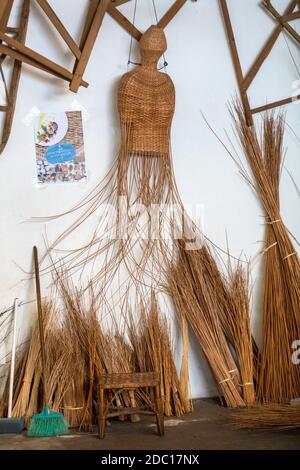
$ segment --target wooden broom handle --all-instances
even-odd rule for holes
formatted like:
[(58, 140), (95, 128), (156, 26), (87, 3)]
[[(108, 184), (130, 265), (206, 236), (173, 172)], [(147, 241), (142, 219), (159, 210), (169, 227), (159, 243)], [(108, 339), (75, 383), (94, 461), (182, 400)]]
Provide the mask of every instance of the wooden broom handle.
[(36, 246), (33, 247), (34, 263), (35, 278), (36, 292), (36, 299), (38, 315), (39, 332), (40, 338), (41, 355), (42, 367), (43, 382), (44, 392), (44, 400), (47, 401), (46, 392), (46, 382), (45, 378), (46, 370), (46, 359), (45, 346), (44, 329), (43, 316), (41, 296), (40, 279), (39, 271), (39, 267), (38, 250)]

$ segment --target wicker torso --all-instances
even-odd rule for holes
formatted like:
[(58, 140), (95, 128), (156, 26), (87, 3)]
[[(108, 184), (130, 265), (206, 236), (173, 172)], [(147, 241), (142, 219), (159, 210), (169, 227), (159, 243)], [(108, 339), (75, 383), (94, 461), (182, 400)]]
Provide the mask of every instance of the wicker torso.
[[(163, 33), (159, 28), (151, 27), (146, 34), (141, 46), (142, 60), (143, 65), (128, 73), (123, 76), (120, 83), (118, 97), (118, 107), (120, 116), (122, 135), (122, 145), (126, 147), (126, 153), (131, 154), (165, 154), (169, 153), (170, 147), (170, 130), (175, 108), (175, 89), (171, 78), (166, 74), (158, 71), (156, 65), (157, 60), (166, 46), (165, 45)], [(156, 38), (160, 41), (155, 42)]]

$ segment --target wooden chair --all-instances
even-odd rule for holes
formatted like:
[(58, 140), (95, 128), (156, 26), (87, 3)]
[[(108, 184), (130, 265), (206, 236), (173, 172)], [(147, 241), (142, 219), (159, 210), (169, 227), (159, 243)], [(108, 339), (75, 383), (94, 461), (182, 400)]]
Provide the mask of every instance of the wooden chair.
[[(136, 373), (104, 374), (100, 375), (98, 385), (98, 414), (99, 438), (103, 439), (105, 435), (106, 419), (118, 416), (120, 417), (128, 415), (152, 415), (156, 416), (157, 429), (160, 436), (164, 435), (164, 423), (163, 406), (160, 385), (160, 378), (159, 373), (153, 372), (146, 372), (142, 373)], [(110, 401), (107, 405), (106, 394), (106, 390), (111, 390), (116, 391), (116, 395), (123, 392), (125, 390), (132, 393), (136, 389), (145, 387), (152, 388), (154, 392), (155, 401), (156, 402), (149, 406), (137, 407), (126, 407), (112, 406)]]

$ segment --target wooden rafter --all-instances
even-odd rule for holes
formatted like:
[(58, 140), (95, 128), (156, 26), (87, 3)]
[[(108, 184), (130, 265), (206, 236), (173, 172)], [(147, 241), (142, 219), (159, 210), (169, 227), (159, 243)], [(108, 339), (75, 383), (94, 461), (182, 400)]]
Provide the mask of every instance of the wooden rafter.
[[(292, 0), (282, 15), (278, 13), (269, 0), (264, 0), (261, 5), (270, 12), (277, 23), (278, 23), (261, 50), (253, 64), (245, 75), (242, 70), (240, 59), (228, 8), (227, 0), (219, 0), (221, 9), (223, 15), (225, 28), (228, 40), (238, 85), (243, 106), (248, 125), (253, 125), (253, 114), (261, 112), (278, 107), (282, 106), (300, 99), (300, 95), (273, 102), (256, 108), (251, 108), (248, 94), (248, 90), (264, 62), (269, 55), (283, 30), (286, 30), (297, 43), (300, 44), (300, 37), (297, 31), (288, 23), (299, 18), (300, 8), (299, 0)], [(298, 12), (294, 11), (298, 6)]]

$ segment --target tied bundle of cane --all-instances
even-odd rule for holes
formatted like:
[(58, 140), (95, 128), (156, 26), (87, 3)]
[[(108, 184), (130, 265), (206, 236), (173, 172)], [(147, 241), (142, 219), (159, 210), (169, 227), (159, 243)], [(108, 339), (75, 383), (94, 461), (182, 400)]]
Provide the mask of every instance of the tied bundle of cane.
[(229, 259), (225, 275), (217, 263), (218, 255), (209, 244), (205, 243), (199, 250), (199, 254), (194, 253), (193, 258), (198, 257), (198, 262), (201, 262), (204, 276), (208, 290), (214, 293), (216, 314), (220, 321), (224, 334), (233, 347), (235, 351), (237, 359), (236, 372), (240, 371), (242, 393), (244, 401), (247, 406), (253, 405), (255, 401), (255, 394), (253, 378), (254, 374), (254, 349), (250, 326), (250, 303), (248, 270), (242, 266), (240, 260), (234, 267)]
[(262, 406), (245, 410), (241, 410), (233, 415), (233, 425), (239, 429), (253, 429), (275, 431), (287, 430), (300, 428), (300, 406), (282, 405), (271, 405), (267, 406)]
[(265, 266), (263, 312), (263, 340), (261, 354), (258, 394), (260, 401), (268, 403), (283, 403), (299, 396), (300, 386), (300, 367), (292, 362), (292, 343), (300, 338), (300, 263), (288, 231), (283, 222), (280, 212), (280, 205), (279, 188), (281, 167), (283, 158), (283, 140), (285, 123), (282, 114), (276, 116), (272, 113), (265, 114), (263, 118), (263, 127), (261, 137), (254, 127), (248, 127), (240, 103), (235, 103), (232, 114), (240, 141), (252, 174), (252, 178), (247, 172), (240, 161), (236, 160), (241, 172), (256, 193), (266, 213), (266, 249), (264, 250)]
[(225, 336), (222, 327), (218, 314), (218, 300), (215, 291), (208, 280), (202, 250), (186, 251), (183, 242), (179, 240), (178, 245), (178, 257), (177, 264), (170, 263), (167, 274), (169, 291), (178, 312), (187, 320), (194, 332), (208, 361), (217, 384), (221, 396), (229, 407), (245, 406), (245, 402), (241, 396), (240, 387), (240, 376)]
[(254, 365), (253, 342), (250, 327), (250, 310), (249, 287), (249, 282), (248, 271), (241, 266), (240, 262), (236, 267), (230, 270), (227, 288), (228, 292), (228, 310), (227, 321), (232, 334), (232, 343), (235, 349), (237, 355), (242, 382), (240, 385), (242, 388), (243, 398), (247, 406), (254, 405), (256, 398), (254, 384)]

